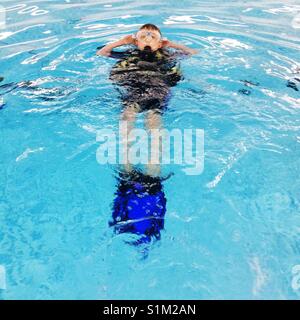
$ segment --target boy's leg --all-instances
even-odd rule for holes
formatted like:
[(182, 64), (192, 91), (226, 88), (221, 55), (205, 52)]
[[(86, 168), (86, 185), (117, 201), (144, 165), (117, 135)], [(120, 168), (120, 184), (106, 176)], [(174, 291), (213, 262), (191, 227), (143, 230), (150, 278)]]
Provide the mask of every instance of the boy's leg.
[(121, 121), (125, 122), (126, 120), (126, 126), (122, 126), (121, 133), (122, 137), (123, 151), (123, 159), (125, 159), (124, 168), (125, 171), (130, 172), (132, 169), (131, 165), (128, 161), (128, 149), (129, 145), (128, 136), (130, 132), (134, 127), (134, 123), (136, 118), (137, 113), (139, 112), (140, 108), (138, 104), (133, 104), (126, 106), (121, 116)]
[(145, 125), (148, 131), (151, 135), (151, 140), (150, 159), (149, 163), (147, 165), (147, 173), (152, 176), (159, 176), (160, 174), (160, 164), (161, 146), (160, 135), (159, 130), (155, 130), (151, 131), (151, 129), (161, 129), (162, 123), (162, 118), (160, 113), (155, 110), (149, 110), (145, 117)]

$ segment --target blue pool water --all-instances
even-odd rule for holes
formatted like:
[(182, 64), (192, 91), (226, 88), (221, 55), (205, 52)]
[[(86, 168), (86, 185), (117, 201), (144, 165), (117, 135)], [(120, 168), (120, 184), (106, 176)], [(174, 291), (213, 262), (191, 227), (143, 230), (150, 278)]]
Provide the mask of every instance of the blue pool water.
[[(26, 1), (2, 0), (0, 5), (6, 9), (6, 25), (0, 28), (0, 77), (4, 77), (0, 90), (0, 299), (296, 299), (300, 297), (299, 269), (300, 261), (300, 100), (300, 40), (300, 1), (193, 1), (102, 1), (94, 0)], [(102, 128), (117, 128), (121, 106), (117, 92), (107, 76), (115, 60), (95, 56), (96, 48), (123, 35), (135, 32), (140, 25), (149, 21), (160, 26), (165, 37), (200, 50), (199, 54), (180, 61), (185, 79), (173, 88), (168, 112), (164, 113), (164, 128), (200, 128), (205, 130), (205, 168), (200, 176), (186, 176), (180, 165), (172, 165), (164, 169), (175, 174), (163, 184), (168, 205), (161, 240), (152, 243), (146, 248), (126, 244), (127, 234), (115, 235), (109, 226), (116, 184), (114, 165), (98, 165), (96, 158), (96, 131)], [(25, 86), (23, 81), (34, 81), (31, 89)]]

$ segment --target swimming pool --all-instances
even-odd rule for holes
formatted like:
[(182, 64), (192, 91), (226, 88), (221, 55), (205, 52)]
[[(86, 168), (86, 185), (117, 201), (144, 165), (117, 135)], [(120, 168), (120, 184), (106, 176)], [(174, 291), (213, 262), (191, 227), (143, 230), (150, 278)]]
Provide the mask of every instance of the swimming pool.
[[(99, 1), (95, 0), (39, 1), (14, 1), (2, 0), (1, 4), (6, 23), (0, 24), (0, 77), (4, 78), (0, 83), (0, 249), (0, 299), (296, 299), (300, 297), (300, 209), (300, 100), (299, 23), (300, 1), (219, 1)], [(205, 166), (202, 175), (189, 176), (184, 174), (181, 166), (171, 165), (166, 170), (175, 174), (164, 183), (167, 205), (164, 230), (159, 241), (153, 242), (147, 249), (126, 244), (126, 234), (115, 235), (109, 227), (116, 183), (113, 165), (99, 165), (96, 159), (96, 131), (102, 128), (117, 128), (120, 111), (120, 102), (116, 90), (107, 77), (115, 60), (95, 56), (96, 48), (123, 35), (134, 32), (140, 25), (149, 21), (160, 26), (164, 36), (200, 50), (199, 54), (180, 61), (184, 79), (173, 89), (168, 111), (164, 115), (164, 127), (169, 128), (202, 128), (205, 132)]]

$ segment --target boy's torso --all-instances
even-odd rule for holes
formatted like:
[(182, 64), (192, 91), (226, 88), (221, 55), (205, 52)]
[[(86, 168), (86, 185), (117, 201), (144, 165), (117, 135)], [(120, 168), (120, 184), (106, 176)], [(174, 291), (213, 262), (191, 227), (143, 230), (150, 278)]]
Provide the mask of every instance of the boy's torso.
[(141, 51), (136, 49), (126, 54), (124, 58), (118, 61), (112, 69), (110, 75), (110, 79), (122, 86), (135, 86), (141, 82), (148, 87), (151, 86), (174, 86), (181, 78), (181, 74), (178, 62), (169, 52), (163, 49), (160, 49), (152, 53), (144, 53)]

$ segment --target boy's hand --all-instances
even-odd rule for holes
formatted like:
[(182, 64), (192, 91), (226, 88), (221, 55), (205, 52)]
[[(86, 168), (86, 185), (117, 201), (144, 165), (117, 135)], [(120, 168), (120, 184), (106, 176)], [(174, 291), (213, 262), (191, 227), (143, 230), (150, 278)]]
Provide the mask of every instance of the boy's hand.
[(103, 48), (97, 51), (96, 54), (99, 55), (106, 56), (110, 56), (111, 52), (111, 49), (106, 47), (103, 47)]
[(172, 42), (166, 39), (163, 39), (161, 43), (162, 45), (162, 47), (170, 47), (171, 43)]
[(190, 48), (186, 48), (184, 51), (188, 54), (192, 54), (191, 55), (199, 53), (198, 52), (198, 50)]
[(121, 40), (122, 41), (124, 45), (133, 44), (135, 44), (135, 40), (132, 35), (128, 35), (124, 36)]
[(162, 47), (168, 47), (178, 49), (183, 51), (184, 53), (189, 54), (197, 54), (198, 52), (198, 50), (193, 49), (183, 45), (172, 42), (166, 39), (162, 41)]
[(135, 44), (135, 41), (132, 35), (126, 35), (121, 39), (115, 42), (109, 44), (104, 47), (96, 52), (97, 55), (108, 56), (110, 56), (111, 52), (113, 48), (118, 47), (124, 45)]

